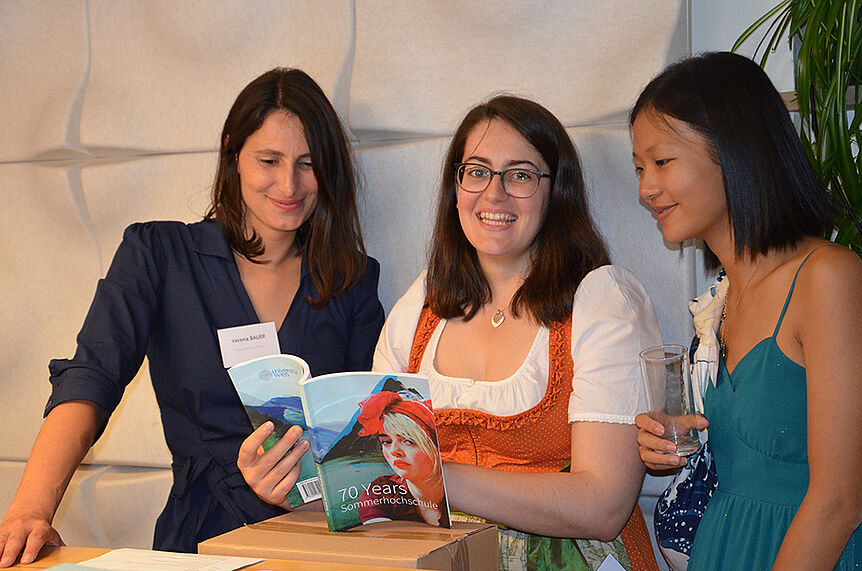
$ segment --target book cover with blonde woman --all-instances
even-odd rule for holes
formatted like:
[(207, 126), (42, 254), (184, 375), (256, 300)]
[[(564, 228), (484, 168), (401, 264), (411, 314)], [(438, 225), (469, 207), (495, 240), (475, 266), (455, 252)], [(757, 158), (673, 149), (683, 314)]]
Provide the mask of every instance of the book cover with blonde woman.
[(401, 520), (416, 521), (448, 528), (450, 521), (437, 435), (427, 378), (419, 375), (366, 372), (332, 373), (300, 381), (300, 391), (313, 455), (319, 476), (328, 526), (331, 532), (382, 521)]

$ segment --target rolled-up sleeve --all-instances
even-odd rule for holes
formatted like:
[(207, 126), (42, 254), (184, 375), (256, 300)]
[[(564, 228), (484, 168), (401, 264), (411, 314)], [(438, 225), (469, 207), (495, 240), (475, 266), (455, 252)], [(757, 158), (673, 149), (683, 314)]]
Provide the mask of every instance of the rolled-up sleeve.
[(587, 275), (578, 288), (573, 300), (571, 349), (574, 364), (573, 387), (568, 409), (569, 421), (594, 421), (632, 424), (637, 414), (646, 410), (646, 399), (638, 359), (641, 349), (661, 344), (661, 336), (652, 302), (640, 281), (627, 269), (621, 266), (603, 266)]

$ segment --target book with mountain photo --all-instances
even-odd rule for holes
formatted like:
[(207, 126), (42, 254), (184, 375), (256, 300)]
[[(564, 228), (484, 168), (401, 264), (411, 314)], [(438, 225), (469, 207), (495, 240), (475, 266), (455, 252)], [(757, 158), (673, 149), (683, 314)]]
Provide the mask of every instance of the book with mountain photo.
[(317, 468), (329, 531), (339, 531), (380, 521), (400, 520), (417, 521), (449, 528), (450, 520), (436, 429), (427, 378), (419, 375), (366, 372), (345, 372), (300, 380), (302, 403), (314, 460)]
[[(308, 430), (302, 408), (299, 383), (310, 376), (309, 367), (303, 359), (291, 355), (277, 354), (249, 360), (230, 367), (228, 373), (241, 400), (253, 428), (257, 428), (267, 421), (272, 421), (275, 429), (262, 445), (265, 450), (271, 448), (294, 424), (303, 427), (303, 437), (308, 439)], [(320, 498), (321, 494), (316, 467), (310, 449), (302, 456), (302, 470), (297, 482), (286, 497), (292, 508)]]

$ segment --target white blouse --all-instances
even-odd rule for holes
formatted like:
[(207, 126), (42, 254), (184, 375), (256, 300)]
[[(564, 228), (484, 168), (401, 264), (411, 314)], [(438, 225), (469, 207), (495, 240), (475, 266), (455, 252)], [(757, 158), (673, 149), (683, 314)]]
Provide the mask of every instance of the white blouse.
[[(644, 348), (660, 344), (661, 336), (652, 303), (643, 285), (628, 269), (614, 264), (594, 269), (581, 282), (573, 299), (571, 349), (574, 366), (573, 387), (568, 409), (569, 421), (594, 421), (633, 424), (635, 415), (646, 410), (645, 394), (637, 354)], [(546, 393), (549, 373), (549, 328), (541, 326), (524, 362), (509, 378), (493, 381), (451, 377), (440, 374), (434, 367), (437, 346), (447, 321), (441, 319), (428, 343), (419, 368), (420, 373), (428, 376), (432, 403), (436, 409), (451, 408), (474, 409), (500, 416), (509, 416), (533, 408)], [(423, 272), (396, 304), (387, 318), (375, 350), (373, 368), (377, 371), (406, 372), (414, 336), (425, 297), (425, 272)]]

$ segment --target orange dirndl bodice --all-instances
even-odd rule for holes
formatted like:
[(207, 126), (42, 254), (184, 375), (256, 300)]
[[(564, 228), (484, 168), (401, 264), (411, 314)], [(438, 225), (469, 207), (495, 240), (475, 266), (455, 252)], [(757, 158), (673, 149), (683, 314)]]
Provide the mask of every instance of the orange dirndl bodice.
[[(572, 391), (573, 363), (571, 352), (571, 316), (564, 321), (552, 323), (549, 333), (550, 370), (546, 393), (538, 404), (521, 413), (503, 417), (480, 411), (467, 409), (443, 409), (434, 411), (442, 460), (507, 471), (530, 472), (558, 472), (568, 467), (571, 459), (571, 429), (568, 419), (568, 403)], [(642, 512), (637, 504), (620, 535), (634, 570), (658, 571), (658, 569)], [(422, 310), (411, 350), (407, 373), (417, 373), (428, 343), (440, 320), (426, 303)]]

